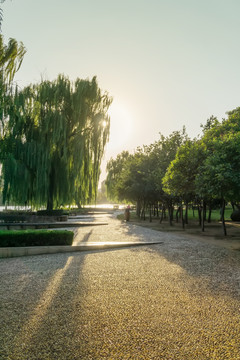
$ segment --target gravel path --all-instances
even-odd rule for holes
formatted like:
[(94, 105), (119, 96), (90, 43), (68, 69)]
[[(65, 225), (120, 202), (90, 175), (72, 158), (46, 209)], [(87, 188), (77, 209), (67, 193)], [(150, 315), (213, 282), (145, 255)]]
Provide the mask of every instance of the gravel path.
[[(91, 227), (79, 229), (74, 243), (104, 241), (163, 241), (163, 244), (114, 250), (34, 256), (0, 260), (0, 360), (38, 360), (123, 359), (204, 360), (208, 359), (235, 360), (240, 359), (240, 252), (224, 249), (182, 236), (157, 232), (152, 230), (120, 222), (109, 216), (107, 226)], [(107, 220), (99, 217), (96, 221)]]

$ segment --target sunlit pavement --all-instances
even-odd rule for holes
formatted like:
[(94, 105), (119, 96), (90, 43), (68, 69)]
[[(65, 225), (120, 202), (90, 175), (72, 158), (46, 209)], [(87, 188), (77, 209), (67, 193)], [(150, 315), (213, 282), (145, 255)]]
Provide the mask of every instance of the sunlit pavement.
[(110, 216), (104, 218), (108, 226), (81, 228), (75, 240), (77, 244), (82, 242), (131, 241), (163, 241), (163, 244), (114, 250), (33, 256), (0, 260), (0, 304), (1, 308), (0, 327), (0, 359), (23, 360), (36, 359), (40, 360), (65, 359), (69, 360), (90, 359), (182, 359), (222, 359), (240, 360), (240, 253), (211, 245), (207, 246), (199, 241), (172, 234), (162, 233), (118, 221)]
[[(93, 227), (75, 228), (75, 236), (74, 240), (73, 245), (80, 245), (83, 243), (87, 244), (96, 243), (103, 243), (108, 244), (114, 242), (142, 242), (161, 241), (161, 238), (158, 233), (152, 234), (149, 237), (145, 231), (146, 230), (133, 225), (129, 227), (128, 223), (116, 220), (116, 214), (98, 214), (92, 216), (93, 221), (100, 223), (108, 223), (107, 228), (105, 225)], [(142, 234), (145, 233), (145, 235)]]

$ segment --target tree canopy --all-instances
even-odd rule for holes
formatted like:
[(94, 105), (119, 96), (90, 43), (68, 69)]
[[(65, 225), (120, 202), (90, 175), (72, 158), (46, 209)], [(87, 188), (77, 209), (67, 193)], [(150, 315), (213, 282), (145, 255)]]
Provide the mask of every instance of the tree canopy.
[[(101, 162), (106, 144), (109, 135), (110, 119), (107, 112), (112, 100), (106, 92), (102, 92), (95, 77), (91, 80), (77, 78), (73, 83), (65, 75), (59, 75), (55, 81), (44, 81), (19, 89), (13, 82), (14, 76), (20, 67), (26, 50), (23, 44), (11, 38), (6, 46), (3, 37), (0, 33), (0, 119), (1, 123), (0, 134), (1, 183), (3, 191), (3, 203), (12, 203), (20, 205), (32, 205), (38, 208), (44, 206), (50, 209), (63, 205), (77, 204), (79, 206), (86, 202), (96, 198)], [(0, 24), (2, 19), (2, 10), (0, 16)]]
[(2, 138), (1, 155), (3, 167), (3, 201), (12, 201), (18, 204), (30, 204), (36, 207), (46, 206), (49, 210), (57, 206), (75, 203), (79, 205), (95, 198), (100, 171), (100, 165), (106, 143), (108, 139), (110, 121), (107, 111), (112, 101), (107, 93), (103, 93), (99, 88), (95, 76), (91, 81), (79, 79), (73, 82), (63, 75), (59, 75), (55, 81), (43, 81), (39, 84), (31, 85), (20, 91), (16, 88), (11, 100), (11, 105), (4, 123), (4, 134)]
[[(228, 117), (220, 122), (217, 118), (212, 116), (202, 127), (203, 133), (200, 138), (191, 140), (186, 133), (184, 128), (182, 132), (174, 132), (167, 137), (161, 135), (158, 141), (137, 151), (133, 155), (129, 154), (119, 175), (114, 181), (115, 194), (120, 200), (124, 198), (133, 202), (143, 199), (140, 206), (156, 206), (168, 209), (170, 215), (174, 205), (181, 208), (185, 203), (186, 211), (189, 203), (197, 205), (199, 209), (204, 208), (208, 205), (210, 210), (213, 204), (222, 203), (222, 219), (224, 219), (224, 208), (227, 201), (239, 207), (240, 199), (240, 107), (227, 113)], [(113, 186), (108, 172), (108, 188)], [(111, 159), (111, 168), (115, 160)]]
[(116, 159), (112, 159), (108, 162), (107, 169), (108, 172), (106, 184), (109, 196), (114, 195), (114, 199), (124, 200), (137, 203), (137, 209), (140, 214), (140, 209), (144, 210), (149, 204), (153, 204), (159, 201), (164, 202), (167, 207), (169, 197), (163, 191), (162, 179), (170, 162), (173, 160), (176, 154), (177, 150), (188, 138), (184, 129), (181, 131), (175, 131), (167, 137), (160, 134), (160, 139), (154, 143), (148, 146), (139, 147), (134, 154), (130, 154), (127, 152), (122, 152)]

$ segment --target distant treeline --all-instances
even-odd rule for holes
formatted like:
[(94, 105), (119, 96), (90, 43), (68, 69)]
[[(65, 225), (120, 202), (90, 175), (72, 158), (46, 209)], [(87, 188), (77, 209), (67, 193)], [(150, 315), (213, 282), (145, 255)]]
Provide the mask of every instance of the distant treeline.
[(138, 216), (144, 216), (146, 209), (161, 208), (161, 216), (168, 210), (170, 225), (173, 219), (173, 208), (178, 209), (183, 218), (183, 205), (186, 211), (182, 222), (188, 223), (188, 209), (190, 205), (198, 207), (200, 224), (204, 226), (207, 207), (210, 213), (212, 208), (221, 207), (221, 216), (224, 234), (226, 234), (224, 218), (225, 203), (231, 203), (233, 209), (240, 208), (240, 107), (227, 113), (227, 118), (220, 122), (217, 118), (212, 116), (202, 127), (202, 137), (190, 139), (186, 132), (184, 127), (182, 131), (175, 131), (167, 137), (161, 135), (159, 140), (152, 144), (137, 149), (134, 154), (124, 151), (115, 158), (110, 160), (107, 165), (107, 178), (106, 183), (108, 195), (111, 199), (136, 203)]

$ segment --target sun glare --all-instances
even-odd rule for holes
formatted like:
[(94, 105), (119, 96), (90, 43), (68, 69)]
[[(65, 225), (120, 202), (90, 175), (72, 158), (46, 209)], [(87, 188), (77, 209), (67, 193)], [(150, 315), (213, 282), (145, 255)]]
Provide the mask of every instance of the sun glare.
[(108, 123), (104, 120), (102, 123), (102, 127), (105, 128), (107, 124)]
[(112, 150), (123, 150), (125, 144), (129, 141), (132, 134), (133, 124), (133, 119), (129, 111), (126, 106), (117, 101), (113, 101), (112, 105), (110, 107), (108, 112), (110, 117), (110, 137), (109, 141), (108, 148)]

